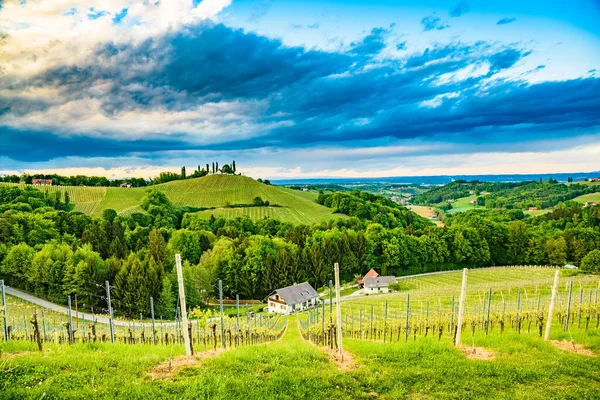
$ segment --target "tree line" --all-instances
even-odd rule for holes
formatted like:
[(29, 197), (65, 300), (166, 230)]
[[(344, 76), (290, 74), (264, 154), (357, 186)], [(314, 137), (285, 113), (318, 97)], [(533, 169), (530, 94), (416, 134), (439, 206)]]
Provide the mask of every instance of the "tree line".
[(131, 184), (132, 187), (144, 187), (176, 180), (197, 178), (216, 173), (235, 174), (237, 170), (235, 159), (231, 164), (222, 165), (219, 169), (219, 162), (213, 162), (211, 167), (207, 162), (205, 167), (200, 165), (190, 174), (187, 173), (185, 165), (181, 168), (181, 173), (167, 172), (162, 172), (156, 177), (150, 179), (138, 178), (109, 179), (102, 176), (86, 176), (82, 175), (70, 176), (64, 176), (56, 174), (29, 174), (0, 176), (0, 182), (32, 184), (34, 179), (51, 179), (54, 186), (83, 186), (106, 187), (118, 187), (123, 184)]

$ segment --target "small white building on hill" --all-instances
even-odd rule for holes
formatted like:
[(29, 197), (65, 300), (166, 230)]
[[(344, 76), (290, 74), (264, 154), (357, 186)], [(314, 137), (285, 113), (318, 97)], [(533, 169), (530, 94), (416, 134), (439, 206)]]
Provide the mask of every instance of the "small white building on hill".
[(307, 282), (299, 283), (290, 286), (278, 289), (268, 296), (268, 313), (275, 312), (287, 315), (298, 311), (302, 311), (313, 307), (319, 304), (318, 300), (319, 296), (315, 289)]
[(363, 280), (364, 287), (363, 288), (363, 293), (366, 294), (389, 293), (389, 284), (393, 283), (397, 283), (396, 277), (392, 276), (379, 276), (375, 277), (368, 277)]

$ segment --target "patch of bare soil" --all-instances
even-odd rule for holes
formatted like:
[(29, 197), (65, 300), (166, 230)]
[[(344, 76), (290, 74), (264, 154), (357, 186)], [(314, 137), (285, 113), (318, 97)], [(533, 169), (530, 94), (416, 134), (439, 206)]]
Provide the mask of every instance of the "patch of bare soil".
[(570, 342), (566, 340), (558, 341), (560, 340), (551, 340), (550, 342), (556, 347), (562, 350), (569, 351), (578, 354), (589, 356), (594, 356), (595, 353), (581, 345), (574, 342)]
[(319, 347), (323, 349), (330, 359), (332, 361), (336, 363), (337, 367), (341, 370), (346, 370), (350, 371), (358, 368), (358, 366), (354, 360), (352, 354), (346, 351), (343, 352), (343, 357), (335, 350), (328, 347)]
[(459, 349), (468, 359), (478, 360), (482, 360), (487, 361), (495, 359), (495, 355), (491, 352), (482, 347), (460, 346)]
[(196, 365), (202, 360), (208, 358), (215, 357), (226, 350), (220, 348), (219, 349), (197, 354), (191, 357), (183, 356), (176, 357), (172, 360), (168, 360), (152, 368), (148, 373), (153, 380), (169, 380), (179, 371), (185, 367)]

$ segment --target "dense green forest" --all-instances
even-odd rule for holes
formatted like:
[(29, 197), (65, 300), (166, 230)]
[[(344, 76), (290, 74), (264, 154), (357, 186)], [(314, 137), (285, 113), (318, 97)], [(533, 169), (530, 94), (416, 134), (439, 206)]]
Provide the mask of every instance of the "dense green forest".
[(600, 190), (600, 185), (568, 184), (563, 184), (551, 179), (547, 181), (498, 183), (456, 181), (450, 184), (432, 189), (415, 197), (414, 204), (421, 205), (435, 205), (443, 203), (447, 204), (449, 200), (454, 200), (474, 194), (477, 196), (477, 205), (488, 208), (525, 209), (529, 207), (535, 207), (539, 209), (546, 209), (584, 194), (593, 193)]
[(217, 279), (222, 279), (226, 295), (260, 299), (276, 288), (306, 280), (318, 287), (325, 285), (331, 277), (333, 263), (340, 263), (342, 279), (348, 281), (372, 268), (383, 274), (402, 275), (467, 267), (520, 264), (543, 264), (564, 265), (567, 261), (594, 270), (600, 243), (600, 206), (586, 207), (568, 201), (544, 216), (529, 218), (518, 210), (468, 212), (449, 218), (447, 227), (440, 228), (385, 198), (362, 192), (320, 194), (318, 202), (352, 217), (311, 226), (288, 224), (270, 218), (254, 222), (248, 218), (206, 218), (170, 203), (164, 194), (149, 188), (141, 205), (145, 212), (125, 217), (107, 209), (100, 219), (69, 210), (68, 200), (51, 197), (31, 187), (0, 186), (0, 276), (7, 284), (27, 290), (54, 301), (63, 302), (68, 294), (77, 295), (80, 303), (88, 307), (105, 308), (102, 285), (106, 279), (111, 282), (116, 312), (129, 315), (148, 314), (150, 296), (154, 297), (158, 315), (169, 317), (174, 313), (176, 279), (173, 269), (174, 253), (182, 253), (187, 299), (189, 307), (200, 305), (215, 293)]

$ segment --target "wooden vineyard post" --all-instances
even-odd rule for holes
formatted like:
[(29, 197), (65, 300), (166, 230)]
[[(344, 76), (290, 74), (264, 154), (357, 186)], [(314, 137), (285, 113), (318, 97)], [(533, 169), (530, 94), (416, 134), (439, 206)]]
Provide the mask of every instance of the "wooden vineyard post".
[(73, 326), (72, 316), (71, 301), (71, 297), (69, 294), (68, 299), (68, 317), (69, 321), (68, 330), (69, 344), (73, 344), (74, 339)]
[(43, 307), (41, 310), (42, 316), (42, 320), (43, 336), (44, 341), (48, 340), (47, 339), (47, 332), (46, 330), (45, 315)]
[(322, 307), (322, 346), (325, 346), (325, 296), (323, 296)]
[(557, 292), (559, 281), (560, 271), (557, 269), (555, 273), (554, 281), (552, 290), (551, 295), (550, 303), (548, 311), (548, 316), (546, 328), (544, 338), (545, 341), (549, 340), (550, 333), (552, 321), (553, 313)]
[(453, 294), (451, 304), (451, 314), (450, 333), (451, 338), (454, 333), (454, 324), (455, 306), (455, 297)]
[(388, 310), (388, 300), (386, 299), (385, 307), (384, 322), (384, 343), (386, 343), (387, 324)]
[(570, 286), (568, 299), (567, 304), (566, 324), (565, 325), (565, 332), (568, 332), (569, 328), (569, 320), (571, 316), (571, 305), (572, 295), (572, 291), (573, 285), (571, 280), (570, 282)]
[(240, 322), (239, 317), (239, 295), (236, 295), (236, 321), (237, 341), (237, 347), (241, 346), (240, 345)]
[(487, 316), (486, 324), (485, 329), (485, 333), (487, 337), (489, 332), (490, 318), (491, 298), (492, 296), (492, 288), (490, 288), (489, 293), (488, 299)]
[(334, 270), (336, 290), (336, 302), (337, 324), (337, 333), (338, 351), (341, 357), (342, 362), (343, 360), (343, 353), (342, 332), (342, 328), (341, 305), (340, 286), (339, 271), (339, 267), (338, 263), (334, 263)]
[(177, 272), (179, 293), (180, 299), (181, 311), (181, 315), (183, 324), (184, 334), (184, 339), (186, 354), (189, 358), (192, 355), (191, 348), (190, 338), (187, 332), (188, 325), (186, 303), (184, 288), (183, 275), (182, 271), (181, 258), (180, 254), (176, 254), (176, 268)]
[(115, 343), (115, 335), (113, 321), (113, 313), (110, 296), (110, 290), (109, 281), (107, 280), (105, 281), (105, 285), (107, 296), (107, 301), (109, 316), (109, 327), (110, 331), (111, 343)]
[(407, 341), (409, 336), (409, 324), (410, 304), (410, 293), (408, 293), (407, 296), (406, 314), (405, 329), (406, 329), (405, 336), (405, 341)]
[(333, 339), (332, 341), (333, 335), (333, 318), (332, 320), (333, 312), (333, 285), (332, 280), (329, 280), (329, 290), (330, 308), (330, 312), (329, 317), (330, 315), (329, 336), (329, 344), (331, 349), (333, 349)]
[(156, 339), (155, 322), (154, 309), (154, 305), (153, 298), (151, 295), (150, 300), (151, 322), (152, 336), (153, 340), (153, 344), (157, 345)]
[[(225, 336), (223, 310), (223, 297), (222, 280), (219, 280), (218, 285), (219, 283), (219, 292), (220, 314), (220, 318), (221, 336), (221, 340), (222, 348), (225, 349), (226, 345)], [(254, 323), (256, 329), (256, 312), (254, 315)]]
[(362, 312), (362, 308), (360, 308), (359, 311), (359, 327), (360, 335), (359, 337), (362, 341), (363, 337), (363, 323)]
[(466, 295), (467, 285), (468, 269), (464, 267), (463, 272), (462, 285), (461, 290), (461, 294), (459, 304), (459, 311), (457, 321), (457, 331), (455, 345), (458, 346), (461, 344), (462, 325), (464, 316)]
[(5, 340), (7, 343), (10, 339), (8, 329), (8, 322), (7, 309), (5, 293), (4, 280), (0, 280), (0, 284), (1, 296), (3, 311), (3, 321)]

